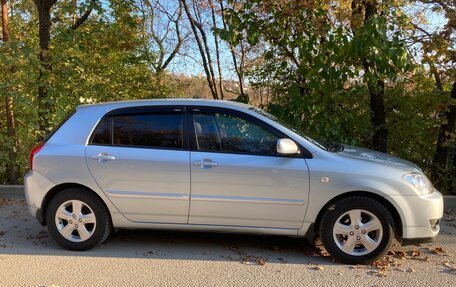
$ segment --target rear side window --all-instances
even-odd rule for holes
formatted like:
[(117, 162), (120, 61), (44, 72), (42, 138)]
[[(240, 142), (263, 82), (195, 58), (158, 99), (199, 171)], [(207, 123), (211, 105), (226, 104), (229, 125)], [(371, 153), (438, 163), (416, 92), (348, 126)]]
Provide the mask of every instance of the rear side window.
[(183, 124), (184, 118), (182, 113), (158, 113), (156, 114), (134, 114), (111, 116), (104, 118), (98, 125), (93, 134), (91, 144), (100, 145), (108, 145), (132, 147), (141, 147), (183, 149)]
[(159, 147), (160, 148), (183, 148), (183, 114), (147, 114), (145, 115), (133, 115), (117, 116), (113, 117), (113, 145), (128, 146)]

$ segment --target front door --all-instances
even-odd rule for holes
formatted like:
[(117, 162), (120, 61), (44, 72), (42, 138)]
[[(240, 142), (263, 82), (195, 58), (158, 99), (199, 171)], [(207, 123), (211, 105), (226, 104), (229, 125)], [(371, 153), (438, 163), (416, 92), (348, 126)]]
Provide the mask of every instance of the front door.
[(132, 221), (143, 222), (174, 223), (187, 223), (189, 206), (190, 190), (190, 178), (189, 155), (183, 130), (186, 117), (183, 109), (150, 108), (150, 110), (143, 108), (137, 110), (129, 109), (111, 113), (102, 120), (97, 127), (86, 150), (86, 161), (90, 171), (97, 183), (123, 215)]
[(276, 141), (286, 136), (249, 115), (222, 109), (192, 109), (190, 113), (190, 127), (194, 132), (192, 142), (193, 147), (190, 158), (191, 164), (191, 200), (189, 218), (189, 224), (201, 224), (235, 226), (298, 229), (302, 225), (306, 209), (309, 192), (309, 174), (305, 159), (298, 155), (290, 157), (278, 155), (276, 151)]

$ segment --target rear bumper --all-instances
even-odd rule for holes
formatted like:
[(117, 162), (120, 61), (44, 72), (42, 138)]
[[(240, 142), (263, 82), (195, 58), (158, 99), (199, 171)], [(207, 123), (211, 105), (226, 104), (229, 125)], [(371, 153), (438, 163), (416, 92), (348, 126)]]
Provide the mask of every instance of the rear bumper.
[(24, 177), (24, 187), (25, 197), (27, 204), (28, 210), (31, 215), (37, 218), (42, 225), (44, 221), (44, 214), (42, 210), (42, 203), (47, 192), (56, 185), (44, 177), (40, 174), (34, 171), (29, 171)]

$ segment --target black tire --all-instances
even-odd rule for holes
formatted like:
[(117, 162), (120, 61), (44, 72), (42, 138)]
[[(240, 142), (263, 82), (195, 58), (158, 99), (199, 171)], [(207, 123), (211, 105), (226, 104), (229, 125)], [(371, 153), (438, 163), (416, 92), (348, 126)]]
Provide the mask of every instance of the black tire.
[[(80, 251), (88, 250), (101, 244), (109, 237), (112, 229), (112, 225), (110, 215), (108, 210), (104, 203), (95, 195), (89, 191), (81, 188), (69, 188), (58, 193), (50, 202), (46, 211), (46, 221), (48, 226), (48, 230), (52, 238), (60, 245), (69, 250)], [(78, 242), (71, 241), (64, 237), (60, 232), (57, 225), (55, 217), (57, 211), (60, 206), (66, 202), (73, 200), (81, 201), (93, 211), (95, 218), (95, 223), (93, 227), (91, 236), (86, 240)], [(75, 234), (79, 234), (77, 230)]]
[[(330, 205), (323, 215), (319, 228), (319, 233), (323, 244), (326, 249), (335, 260), (348, 264), (368, 264), (382, 257), (387, 252), (391, 245), (392, 240), (394, 236), (394, 221), (389, 211), (379, 202), (371, 198), (359, 196), (353, 196), (355, 197), (344, 198)], [(377, 240), (379, 243), (377, 247), (370, 252), (366, 248), (364, 252), (369, 252), (369, 253), (361, 255), (354, 255), (344, 252), (337, 244), (333, 234), (333, 229), (337, 220), (347, 212), (356, 209), (360, 209), (368, 212), (376, 216), (380, 222), (382, 227), (382, 238)], [(362, 243), (355, 248), (363, 248)]]

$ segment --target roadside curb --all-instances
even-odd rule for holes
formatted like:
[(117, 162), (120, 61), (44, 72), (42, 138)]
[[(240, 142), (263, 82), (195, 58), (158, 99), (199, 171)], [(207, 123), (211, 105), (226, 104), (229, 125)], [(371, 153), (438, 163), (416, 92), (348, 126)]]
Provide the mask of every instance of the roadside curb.
[(24, 190), (24, 186), (22, 185), (0, 185), (0, 198), (17, 199), (25, 199)]
[(447, 209), (456, 209), (456, 196), (444, 196), (444, 208)]
[[(20, 199), (24, 199), (25, 198), (24, 194), (23, 185), (0, 185), (0, 198)], [(444, 205), (445, 209), (456, 209), (456, 196), (449, 195), (445, 195), (444, 198)]]

